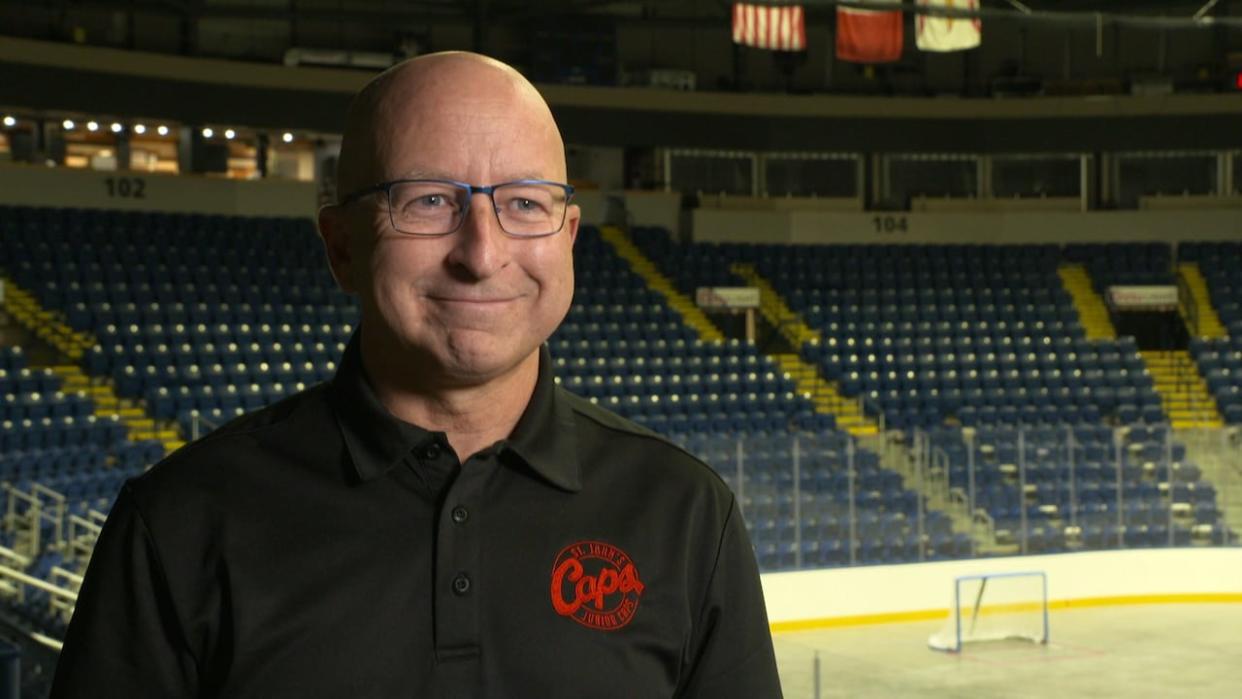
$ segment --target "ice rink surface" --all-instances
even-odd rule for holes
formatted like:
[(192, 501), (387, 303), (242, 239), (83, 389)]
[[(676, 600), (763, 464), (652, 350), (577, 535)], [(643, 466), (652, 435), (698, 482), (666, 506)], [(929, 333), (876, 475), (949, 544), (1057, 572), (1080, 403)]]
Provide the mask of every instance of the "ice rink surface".
[[(944, 621), (924, 621), (777, 633), (774, 639), (786, 699), (810, 699), (814, 697), (936, 697), (1003, 698), (1149, 697), (1242, 698), (1242, 603), (1187, 603), (1054, 609), (1050, 616), (1050, 643), (1045, 645), (1016, 641), (970, 644), (960, 655), (929, 650), (926, 639), (941, 628)], [(813, 664), (818, 653), (820, 669), (820, 693), (814, 693)]]

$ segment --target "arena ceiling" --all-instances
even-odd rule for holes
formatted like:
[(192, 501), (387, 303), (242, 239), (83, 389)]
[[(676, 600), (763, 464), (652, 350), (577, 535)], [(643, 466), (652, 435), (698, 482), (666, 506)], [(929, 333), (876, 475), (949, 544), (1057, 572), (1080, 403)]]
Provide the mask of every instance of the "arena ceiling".
[[(727, 23), (731, 3), (718, 0), (660, 0), (641, 2), (618, 0), (311, 0), (18, 0), (13, 4), (39, 7), (52, 13), (95, 9), (115, 12), (174, 15), (188, 19), (272, 19), (367, 22), (456, 20), (493, 22), (533, 17), (586, 18), (624, 23), (632, 22), (667, 23), (674, 22)], [(1185, 19), (1208, 7), (1206, 14), (1219, 17), (1238, 16), (1242, 9), (1236, 0), (1214, 2), (1204, 0), (984, 0), (985, 10), (1022, 13), (1024, 7), (1035, 13), (1103, 13), (1120, 16), (1161, 16)], [(838, 0), (804, 0), (810, 22), (829, 21)]]
[[(730, 3), (717, 0), (664, 0), (640, 2), (597, 0), (5, 0), (0, 3), (0, 33), (36, 39), (280, 63), (280, 56), (289, 46), (316, 46), (315, 37), (331, 41), (343, 35), (356, 43), (339, 48), (360, 51), (393, 51), (393, 35), (426, 27), (452, 26), (451, 41), (429, 42), (433, 51), (442, 46), (487, 47), (488, 28), (505, 27), (495, 55), (521, 57), (523, 49), (540, 41), (534, 28), (555, 26), (565, 38), (578, 25), (607, 36), (609, 26), (628, 27), (630, 36), (658, 33), (631, 31), (645, 26), (704, 27), (728, 31)], [(1195, 115), (1167, 114), (1004, 119), (962, 129), (961, 118), (905, 118), (897, 129), (884, 106), (884, 118), (838, 117), (753, 118), (737, 114), (719, 114), (706, 123), (701, 112), (667, 107), (645, 111), (557, 103), (558, 116), (573, 142), (588, 145), (656, 145), (840, 150), (862, 141), (874, 150), (1020, 150), (1034, 152), (1063, 148), (1094, 149), (1155, 142), (1178, 148), (1241, 147), (1236, 110), (1205, 109)], [(329, 132), (338, 125), (348, 92), (208, 83), (189, 76), (145, 77), (102, 70), (98, 65), (37, 65), (20, 55), (0, 64), (0, 104), (42, 110), (74, 110), (117, 116), (164, 117), (188, 123), (232, 123), (265, 128), (292, 128)], [(1211, 2), (1172, 0), (1016, 0), (1034, 12), (1074, 13), (1092, 22), (1093, 12), (1115, 17), (1162, 16), (1188, 19), (1207, 5), (1212, 17), (1242, 22), (1242, 0)], [(1179, 41), (1169, 53), (1184, 54), (1185, 43), (1204, 44), (1222, 66), (1230, 46), (1242, 46), (1239, 30), (1172, 32)], [(232, 31), (262, 24), (279, 26), (281, 31), (251, 36), (268, 54), (232, 53), (218, 41)], [(1031, 54), (1068, 55), (1069, 41), (1049, 41), (1057, 32), (1031, 32)], [(829, 0), (807, 0), (809, 20), (825, 38), (835, 10)], [(1080, 53), (1096, 56), (1094, 29), (1077, 32)], [(95, 23), (86, 41), (75, 40), (71, 28), (85, 18)], [(1020, 13), (1009, 0), (983, 0), (985, 10)], [(337, 23), (377, 26), (371, 34), (334, 32)], [(981, 80), (989, 75), (962, 62), (964, 79)], [(721, 51), (713, 44), (712, 60), (728, 65), (727, 42)], [(752, 63), (769, 72), (772, 62), (752, 51)], [(210, 33), (192, 30), (192, 26), (215, 25)]]

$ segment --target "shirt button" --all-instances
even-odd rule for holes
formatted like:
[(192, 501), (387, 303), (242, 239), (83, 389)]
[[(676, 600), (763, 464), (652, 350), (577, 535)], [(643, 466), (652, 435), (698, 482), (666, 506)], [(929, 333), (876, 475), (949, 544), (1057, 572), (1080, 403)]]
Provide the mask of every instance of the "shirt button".
[(423, 449), (422, 456), (423, 460), (431, 461), (435, 460), (441, 455), (441, 447), (436, 443), (432, 443)]
[(470, 591), (471, 583), (469, 576), (463, 573), (459, 574), (453, 579), (452, 584), (453, 592), (459, 596), (464, 596)]
[(463, 506), (457, 506), (452, 509), (451, 514), (452, 521), (457, 524), (463, 524), (469, 519), (469, 511)]

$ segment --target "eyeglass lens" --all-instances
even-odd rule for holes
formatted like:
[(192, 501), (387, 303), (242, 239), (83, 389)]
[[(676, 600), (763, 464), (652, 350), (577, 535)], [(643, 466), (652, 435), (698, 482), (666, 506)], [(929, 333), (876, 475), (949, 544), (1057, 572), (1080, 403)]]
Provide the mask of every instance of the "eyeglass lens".
[[(460, 226), (464, 213), (468, 210), (470, 193), (465, 187), (443, 182), (418, 181), (397, 183), (390, 188), (389, 203), (393, 227), (401, 232), (418, 235), (441, 235), (455, 231)], [(558, 231), (563, 224), (567, 203), (566, 192), (562, 187), (548, 184), (526, 183), (513, 183), (498, 186), (491, 195), (499, 222), (504, 231), (515, 236), (542, 236)]]

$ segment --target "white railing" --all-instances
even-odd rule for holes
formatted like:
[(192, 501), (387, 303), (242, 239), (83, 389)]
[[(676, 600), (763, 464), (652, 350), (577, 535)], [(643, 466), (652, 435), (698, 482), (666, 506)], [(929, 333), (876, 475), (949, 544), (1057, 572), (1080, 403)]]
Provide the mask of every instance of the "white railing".
[(53, 566), (49, 575), (49, 584), (57, 589), (66, 590), (72, 593), (72, 597), (61, 595), (51, 595), (50, 600), (51, 610), (59, 615), (66, 623), (71, 618), (76, 604), (77, 595), (83, 582), (83, 576), (59, 566)]
[(15, 535), (17, 551), (30, 558), (36, 557), (43, 547), (43, 526), (46, 522), (52, 526), (52, 546), (60, 546), (63, 542), (65, 517), (67, 508), (65, 496), (35, 481), (29, 493), (19, 490), (11, 484), (5, 483), (4, 488), (7, 493), (7, 504), (4, 520), (4, 529)]
[(220, 425), (204, 417), (196, 410), (191, 413), (190, 440), (194, 441), (208, 433), (218, 428)]
[(66, 562), (73, 564), (80, 562), (84, 564), (89, 560), (96, 542), (100, 534), (106, 515), (97, 511), (92, 510), (84, 517), (74, 514), (69, 515), (67, 528), (68, 532), (64, 545)]

